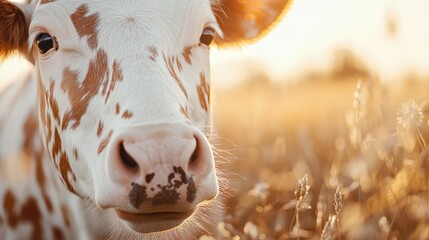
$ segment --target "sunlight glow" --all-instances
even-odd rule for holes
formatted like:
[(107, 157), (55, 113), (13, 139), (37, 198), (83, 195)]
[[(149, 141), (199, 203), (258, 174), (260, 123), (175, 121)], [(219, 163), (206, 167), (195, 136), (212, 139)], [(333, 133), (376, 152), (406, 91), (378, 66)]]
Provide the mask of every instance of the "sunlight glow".
[[(426, 25), (429, 21), (429, 16), (425, 11), (429, 6), (429, 2), (422, 0), (412, 0), (408, 1), (392, 0), (375, 1), (371, 0), (302, 0), (295, 1), (285, 19), (265, 38), (251, 46), (246, 46), (241, 49), (215, 49), (212, 53), (213, 78), (218, 86), (230, 85), (239, 82), (240, 78), (246, 75), (248, 68), (244, 63), (252, 62), (250, 66), (258, 66), (266, 71), (273, 79), (281, 81), (291, 79), (305, 71), (312, 70), (326, 70), (331, 66), (335, 50), (349, 49), (358, 57), (362, 59), (384, 80), (392, 80), (410, 72), (414, 72), (418, 74), (426, 74), (429, 67), (429, 48), (425, 47), (429, 41), (429, 30)], [(389, 34), (389, 21), (393, 21), (395, 32)]]
[(13, 81), (25, 76), (32, 68), (32, 65), (25, 59), (21, 57), (16, 56), (12, 56), (0, 65), (0, 90), (1, 90)]

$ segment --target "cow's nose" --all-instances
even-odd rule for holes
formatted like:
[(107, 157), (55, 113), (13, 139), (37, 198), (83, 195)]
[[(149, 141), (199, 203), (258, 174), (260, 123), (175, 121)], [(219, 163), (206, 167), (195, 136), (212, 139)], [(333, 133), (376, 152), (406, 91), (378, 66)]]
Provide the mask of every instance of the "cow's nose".
[(161, 124), (140, 126), (126, 129), (113, 139), (108, 151), (106, 167), (107, 175), (110, 180), (117, 187), (124, 189), (123, 198), (128, 199), (128, 205), (141, 212), (176, 212), (187, 211), (193, 208), (200, 202), (214, 198), (217, 193), (217, 184), (215, 173), (213, 157), (209, 143), (202, 133), (197, 129), (185, 123)]
[[(134, 139), (127, 139), (126, 135), (123, 140), (119, 142), (119, 155), (112, 161), (119, 161), (115, 164), (122, 164), (123, 166), (119, 167), (120, 171), (127, 176), (138, 175), (146, 173), (155, 164), (163, 164), (167, 163), (180, 167), (185, 171), (189, 170), (187, 174), (192, 174), (192, 172), (198, 172), (198, 163), (203, 162), (207, 160), (204, 155), (199, 154), (198, 152), (203, 150), (199, 148), (197, 139), (193, 135), (185, 136), (167, 136), (167, 135), (164, 129), (163, 131), (151, 134), (151, 136), (146, 136), (142, 135), (143, 139), (136, 140)], [(150, 179), (151, 173), (145, 176)], [(149, 182), (148, 178), (145, 182)]]

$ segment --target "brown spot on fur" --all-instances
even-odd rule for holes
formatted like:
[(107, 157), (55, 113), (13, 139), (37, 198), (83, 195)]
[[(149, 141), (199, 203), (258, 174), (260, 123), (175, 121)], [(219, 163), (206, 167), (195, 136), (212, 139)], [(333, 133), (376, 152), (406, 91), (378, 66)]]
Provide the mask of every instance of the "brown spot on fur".
[(7, 217), (7, 220), (11, 228), (15, 228), (18, 222), (18, 219), (15, 217), (14, 210), (16, 202), (16, 198), (14, 194), (9, 190), (5, 193), (5, 195), (3, 204), (3, 208)]
[[(104, 82), (103, 80), (102, 87), (102, 93), (100, 93), (104, 96), (108, 95), (107, 94), (107, 90), (109, 82), (109, 81), (107, 78)], [(107, 73), (106, 71), (106, 75), (108, 75), (108, 69), (106, 69)], [(107, 101), (107, 99), (104, 100)]]
[(98, 14), (94, 14), (87, 16), (88, 12), (88, 6), (85, 4), (83, 4), (70, 16), (74, 26), (76, 30), (80, 37), (88, 36), (86, 37), (88, 37), (87, 41), (90, 48), (94, 49), (97, 47), (98, 43), (97, 28), (99, 20)]
[(39, 105), (38, 103), (39, 109), (39, 114), (41, 119), (42, 127), (46, 137), (45, 145), (48, 146), (50, 141), (52, 137), (52, 126), (51, 128), (52, 121), (51, 117), (48, 111), (52, 110), (53, 114), (58, 118), (57, 121), (59, 123), (58, 109), (58, 105), (52, 96), (55, 82), (51, 79), (49, 91), (43, 86), (41, 77), (39, 72), (38, 75), (38, 80), (37, 78), (38, 85)]
[(51, 79), (50, 82), (49, 100), (49, 105), (52, 111), (53, 116), (57, 123), (60, 123), (59, 110), (58, 104), (54, 97), (54, 93), (55, 83), (53, 79)]
[(25, 16), (21, 10), (15, 5), (7, 1), (1, 1), (0, 14), (0, 59), (7, 57), (11, 53), (16, 50), (20, 51), (22, 53), (26, 53), (27, 48), (28, 30), (26, 21)]
[(62, 148), (62, 142), (57, 128), (55, 128), (54, 136), (53, 149), (52, 147), (51, 158), (54, 160), (57, 155), (61, 152)]
[(119, 115), (120, 113), (120, 107), (119, 103), (116, 103), (115, 107), (115, 111), (116, 115)]
[(155, 61), (156, 61), (157, 56), (158, 58), (158, 53), (157, 49), (153, 46), (149, 46), (151, 47), (148, 47), (148, 50), (150, 54), (149, 57), (150, 60)]
[(41, 213), (37, 203), (36, 199), (30, 197), (24, 204), (21, 210), (21, 213), (19, 217), (20, 220), (26, 222), (31, 222), (31, 223), (33, 227), (32, 239), (42, 239), (41, 217)]
[(190, 119), (189, 114), (187, 107), (186, 108), (182, 106), (180, 106), (180, 112), (188, 119)]
[(176, 56), (176, 61), (177, 67), (180, 73), (181, 71), (182, 73), (183, 68), (178, 56)]
[(118, 63), (116, 61), (113, 63), (112, 78), (109, 90), (107, 93), (105, 101), (107, 104), (107, 101), (112, 91), (114, 90), (116, 83), (122, 81), (123, 79), (122, 71)]
[(190, 46), (188, 47), (187, 47), (183, 50), (182, 54), (185, 60), (188, 64), (192, 64), (191, 56), (192, 54), (192, 48), (194, 47)]
[(75, 193), (74, 189), (70, 182), (68, 175), (69, 173), (75, 182), (76, 181), (76, 177), (72, 170), (70, 166), (69, 161), (67, 154), (63, 152), (60, 157), (59, 168), (61, 176), (67, 188), (70, 192)]
[(51, 118), (49, 114), (47, 113), (48, 103), (49, 94), (47, 90), (45, 88), (42, 83), (42, 80), (40, 76), (40, 72), (38, 72), (37, 82), (38, 86), (39, 110), (39, 115), (41, 120), (42, 126), (41, 126), (44, 133), (46, 137), (45, 141), (45, 145), (47, 148), (52, 137)]
[(65, 206), (61, 206), (61, 210), (63, 218), (63, 220), (66, 226), (69, 227), (71, 226), (70, 215), (68, 208)]
[(101, 137), (101, 133), (102, 135), (104, 125), (102, 121), (100, 120), (98, 125), (97, 134), (98, 137)]
[(167, 59), (167, 58), (164, 54), (164, 60), (168, 70), (169, 70), (170, 75), (175, 79), (180, 88), (186, 97), (187, 99), (188, 97), (188, 95), (186, 90), (182, 82), (179, 78), (174, 67), (174, 62), (175, 58), (171, 58)]
[(113, 130), (111, 130), (107, 136), (101, 141), (98, 149), (98, 154), (99, 154), (106, 148), (110, 141), (111, 137), (113, 133)]
[(208, 83), (206, 82), (205, 75), (204, 73), (200, 73), (200, 85), (197, 85), (197, 91), (201, 107), (206, 111), (208, 111), (208, 105), (210, 102), (210, 87)]
[(40, 5), (41, 5), (53, 2), (57, 1), (55, 0), (41, 0), (39, 1)]
[(41, 218), (41, 213), (37, 203), (36, 199), (30, 197), (24, 204), (21, 210), (21, 214), (20, 214), (19, 218), (23, 221), (31, 222), (33, 227), (32, 239), (42, 239)]
[(41, 78), (39, 70), (37, 73), (38, 73), (37, 79), (38, 91), (39, 105), (38, 103), (39, 109), (39, 114), (41, 118), (42, 124), (46, 126), (46, 100), (47, 92), (42, 83), (42, 79)]
[(75, 121), (71, 128), (76, 129), (80, 124), (81, 118), (86, 112), (92, 98), (97, 95), (104, 81), (108, 81), (107, 55), (103, 50), (99, 50), (95, 58), (90, 63), (86, 76), (82, 83), (78, 80), (78, 73), (66, 68), (63, 72), (63, 80), (61, 84), (62, 89), (67, 93), (72, 106), (70, 110), (64, 114), (62, 125), (62, 129), (66, 129), (71, 121)]
[(46, 146), (48, 146), (48, 144), (50, 141), (52, 137), (52, 132), (51, 121), (52, 123), (50, 115), (47, 115), (46, 118), (46, 123), (45, 128), (47, 137), (47, 141)]
[(135, 115), (133, 113), (128, 110), (127, 110), (122, 114), (122, 118), (125, 119), (129, 119), (133, 117)]
[[(53, 147), (52, 150), (51, 155), (51, 159), (54, 161), (55, 165), (60, 172), (61, 177), (67, 188), (70, 192), (75, 193), (74, 189), (71, 184), (68, 175), (69, 173), (75, 182), (76, 181), (76, 177), (72, 170), (70, 166), (68, 157), (66, 153), (62, 151), (62, 141), (57, 128), (55, 128), (54, 139)], [(58, 165), (55, 160), (58, 155), (59, 157), (59, 161)]]
[(208, 107), (206, 102), (205, 95), (203, 88), (202, 89), (201, 85), (198, 85), (197, 87), (197, 91), (201, 107), (206, 111), (208, 111)]
[(79, 156), (78, 151), (75, 147), (73, 150), (73, 154), (75, 161), (78, 161), (79, 160)]
[(61, 229), (55, 226), (54, 228), (53, 226), (52, 232), (53, 230), (53, 235), (55, 240), (64, 240), (65, 238), (64, 234)]
[(42, 154), (39, 154), (39, 156), (36, 162), (36, 179), (39, 185), (42, 195), (43, 198), (46, 205), (47, 210), (50, 212), (52, 212), (53, 208), (51, 201), (46, 191), (46, 181), (45, 174), (43, 168), (42, 158)]
[(52, 212), (53, 211), (53, 207), (50, 199), (46, 192), (46, 190), (43, 190), (42, 192), (42, 196), (45, 203), (46, 207), (49, 212)]
[(32, 235), (32, 239), (42, 239), (42, 235), (41, 220), (42, 215), (36, 200), (32, 197), (28, 198), (24, 203), (18, 214), (15, 212), (16, 206), (16, 202), (17, 204), (16, 198), (11, 191), (7, 191), (5, 195), (4, 204), (4, 208), (7, 218), (9, 225), (12, 229), (16, 228), (20, 222), (24, 222), (32, 224), (33, 230)]
[(34, 111), (31, 111), (27, 117), (24, 123), (23, 132), (24, 130), (24, 138), (23, 147), (24, 151), (28, 154), (31, 154), (33, 148), (32, 143), (36, 134), (37, 128), (37, 121), (36, 116)]

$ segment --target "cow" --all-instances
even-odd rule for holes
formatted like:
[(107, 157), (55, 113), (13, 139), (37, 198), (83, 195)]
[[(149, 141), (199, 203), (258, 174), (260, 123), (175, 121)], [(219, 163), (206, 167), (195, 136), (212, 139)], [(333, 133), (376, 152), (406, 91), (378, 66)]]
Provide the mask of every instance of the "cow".
[(259, 38), (284, 14), (290, 4), (289, 0), (40, 0), (29, 0), (19, 3), (0, 0), (0, 57), (4, 59), (14, 52), (19, 52), (34, 66), (31, 74), (6, 88), (0, 96), (0, 239), (194, 239), (204, 234), (215, 235), (216, 223), (222, 219), (222, 192), (226, 191), (218, 173), (209, 140), (210, 104), (209, 49), (213, 43), (218, 47), (239, 45)]

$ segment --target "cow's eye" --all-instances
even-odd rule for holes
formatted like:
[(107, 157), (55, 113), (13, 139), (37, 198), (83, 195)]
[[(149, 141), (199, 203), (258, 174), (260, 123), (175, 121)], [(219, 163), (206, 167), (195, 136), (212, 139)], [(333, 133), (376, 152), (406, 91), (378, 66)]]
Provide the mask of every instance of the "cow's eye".
[(215, 31), (211, 28), (207, 27), (209, 28), (205, 28), (202, 33), (200, 39), (200, 43), (201, 43), (208, 46), (213, 42), (214, 36)]
[(58, 45), (55, 38), (50, 35), (46, 33), (41, 33), (43, 34), (39, 34), (36, 39), (36, 43), (40, 53), (42, 54), (46, 54), (49, 50), (53, 49), (57, 50), (58, 49)]

